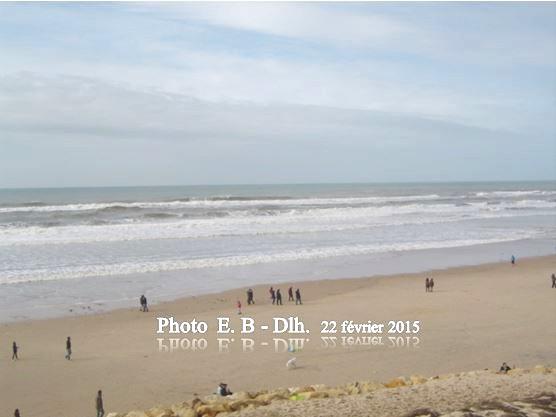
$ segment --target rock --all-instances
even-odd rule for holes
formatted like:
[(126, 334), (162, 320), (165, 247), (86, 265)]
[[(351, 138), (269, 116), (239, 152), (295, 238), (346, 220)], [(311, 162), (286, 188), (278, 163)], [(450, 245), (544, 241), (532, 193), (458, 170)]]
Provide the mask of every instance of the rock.
[(371, 392), (384, 388), (384, 385), (379, 383), (374, 382), (370, 382), (366, 381), (368, 382), (362, 382), (360, 385), (360, 389), (362, 393), (367, 393)]
[(257, 400), (270, 403), (270, 402), (278, 400), (282, 400), (290, 398), (289, 397), (289, 393), (286, 393), (278, 391), (277, 392), (273, 392), (265, 394), (260, 395), (256, 397)]
[(253, 398), (250, 393), (242, 391), (238, 392), (236, 392), (232, 394), (232, 395), (228, 397), (231, 400), (248, 400), (252, 398)]
[(391, 380), (385, 384), (384, 385), (385, 387), (390, 388), (395, 388), (404, 386), (408, 385), (404, 378), (403, 377), (399, 377)]
[(403, 417), (440, 417), (440, 414), (436, 411), (425, 408), (421, 408), (412, 411), (404, 415)]
[(205, 417), (213, 417), (220, 413), (224, 412), (233, 411), (228, 402), (216, 402), (214, 403), (198, 405), (195, 409), (198, 415)]
[(338, 388), (330, 388), (325, 391), (328, 393), (329, 397), (338, 397), (347, 395), (347, 393), (345, 390)]
[(307, 392), (302, 392), (298, 394), (301, 398), (306, 399), (326, 398), (330, 397), (329, 396), (328, 392), (322, 391), (311, 391)]
[(542, 365), (536, 365), (532, 370), (531, 372), (534, 373), (538, 373), (545, 374), (550, 373), (550, 369)]
[(413, 375), (409, 377), (411, 385), (419, 385), (424, 383), (427, 382), (427, 378), (424, 377), (419, 375)]
[(126, 417), (149, 417), (145, 412), (141, 411), (132, 411), (128, 413), (127, 412)]
[(311, 392), (316, 390), (311, 386), (305, 386), (303, 387), (296, 387), (289, 390), (290, 394), (298, 394), (304, 392)]
[(345, 387), (345, 391), (350, 395), (354, 395), (362, 393), (361, 392), (361, 387), (359, 382), (355, 382), (355, 383), (346, 385)]
[(173, 412), (176, 417), (199, 417), (199, 416), (196, 411), (191, 408), (187, 407), (189, 408), (181, 408)]
[(221, 396), (216, 394), (211, 394), (204, 396), (202, 399), (203, 402), (206, 403), (221, 402), (224, 397)]
[(173, 410), (169, 409), (154, 407), (147, 411), (146, 414), (150, 417), (173, 417), (174, 415)]
[(197, 413), (192, 409), (189, 403), (185, 402), (184, 402), (180, 404), (175, 404), (171, 406), (171, 409), (176, 417), (197, 417)]
[(250, 399), (248, 400), (241, 400), (231, 401), (228, 405), (231, 411), (237, 411), (250, 406), (257, 407), (261, 406), (268, 405), (268, 402), (266, 402), (256, 399)]
[(520, 375), (529, 373), (530, 371), (525, 369), (519, 368), (513, 368), (515, 369), (511, 369), (506, 373), (509, 375)]

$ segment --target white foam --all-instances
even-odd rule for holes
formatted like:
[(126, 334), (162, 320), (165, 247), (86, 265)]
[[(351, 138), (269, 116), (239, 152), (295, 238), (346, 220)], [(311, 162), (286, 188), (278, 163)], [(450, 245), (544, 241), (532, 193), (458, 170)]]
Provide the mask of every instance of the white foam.
[(187, 219), (173, 221), (126, 223), (106, 225), (80, 225), (49, 227), (18, 227), (0, 228), (0, 246), (110, 242), (157, 239), (190, 239), (223, 236), (237, 236), (310, 233), (365, 229), (380, 226), (443, 223), (474, 219), (486, 219), (523, 216), (534, 214), (554, 214), (556, 203), (539, 200), (526, 200), (513, 203), (504, 203), (493, 205), (483, 202), (463, 205), (445, 204), (409, 204), (401, 206), (315, 208), (307, 209), (294, 209), (271, 216), (262, 216), (246, 211), (233, 212), (230, 217)]
[(519, 190), (515, 191), (498, 191), (478, 192), (474, 194), (478, 197), (497, 197), (506, 198), (527, 196), (531, 195), (532, 196), (545, 196), (556, 195), (556, 191), (540, 190)]
[(534, 237), (535, 232), (515, 232), (502, 237), (483, 239), (438, 240), (425, 242), (409, 242), (392, 244), (350, 245), (309, 249), (299, 249), (273, 253), (256, 253), (252, 254), (198, 259), (178, 259), (158, 261), (142, 261), (106, 264), (67, 266), (59, 266), (52, 268), (40, 268), (29, 270), (11, 270), (3, 273), (0, 277), (0, 283), (7, 284), (35, 281), (44, 281), (65, 280), (91, 277), (110, 276), (206, 268), (232, 267), (277, 262), (310, 260), (334, 257), (363, 255), (377, 253), (394, 252), (416, 250), (461, 247), (483, 244), (505, 242)]
[(222, 199), (218, 200), (212, 199), (184, 201), (154, 202), (126, 202), (92, 203), (58, 205), (42, 206), (28, 206), (6, 207), (0, 208), (0, 213), (28, 212), (89, 211), (100, 210), (114, 208), (165, 209), (210, 208), (235, 208), (261, 206), (269, 205), (276, 206), (350, 205), (357, 204), (377, 204), (390, 202), (421, 201), (438, 199), (440, 195), (434, 194), (428, 195), (399, 196), (385, 197), (360, 197), (338, 198), (314, 198), (292, 199), (258, 199), (244, 200)]

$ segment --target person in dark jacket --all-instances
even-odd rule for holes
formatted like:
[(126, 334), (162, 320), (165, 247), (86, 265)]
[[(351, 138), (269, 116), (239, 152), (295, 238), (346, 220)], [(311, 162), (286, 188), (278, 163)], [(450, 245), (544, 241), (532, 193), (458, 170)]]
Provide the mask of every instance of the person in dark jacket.
[(296, 288), (295, 295), (296, 299), (295, 301), (296, 305), (301, 304), (302, 304), (300, 291), (299, 287), (297, 290)]
[(12, 360), (18, 360), (18, 350), (19, 348), (15, 341), (13, 341), (12, 348)]
[(282, 297), (280, 289), (277, 289), (276, 294), (276, 305), (282, 305)]
[(253, 289), (249, 288), (247, 292), (247, 303), (248, 305), (255, 304), (254, 299), (254, 294)]
[(68, 335), (66, 342), (66, 355), (65, 357), (67, 360), (71, 360), (72, 350), (72, 346), (71, 339)]
[(96, 401), (96, 405), (97, 417), (103, 417), (104, 415), (104, 410), (103, 403), (102, 392), (100, 389), (97, 394)]
[(293, 291), (293, 287), (290, 286), (288, 290), (288, 301), (294, 301)]

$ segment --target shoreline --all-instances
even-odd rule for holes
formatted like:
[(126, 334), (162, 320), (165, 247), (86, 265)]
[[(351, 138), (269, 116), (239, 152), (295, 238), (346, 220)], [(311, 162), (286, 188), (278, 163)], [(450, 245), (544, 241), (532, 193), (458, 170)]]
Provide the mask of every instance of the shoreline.
[[(167, 295), (153, 296), (148, 291), (138, 292), (132, 302), (128, 297), (119, 302), (108, 300), (86, 301), (69, 305), (63, 304), (50, 306), (34, 313), (19, 314), (9, 316), (6, 312), (6, 318), (0, 317), (0, 325), (12, 323), (21, 323), (39, 320), (50, 320), (58, 318), (94, 316), (122, 310), (134, 310), (138, 304), (139, 297), (143, 292), (147, 297), (151, 306), (183, 302), (206, 296), (213, 297), (226, 296), (251, 287), (260, 291), (273, 285), (284, 285), (289, 284), (306, 286), (310, 283), (375, 279), (401, 275), (432, 274), (452, 269), (469, 268), (506, 263), (499, 258), (506, 258), (507, 253), (511, 252), (508, 247), (517, 247), (525, 254), (518, 261), (555, 256), (548, 241), (524, 239), (520, 241), (502, 242), (463, 247), (436, 249), (423, 249), (411, 251), (386, 253), (376, 259), (364, 256), (351, 259), (354, 267), (348, 265), (340, 270), (331, 270), (332, 277), (321, 277), (317, 276), (305, 278), (308, 266), (303, 267), (299, 273), (293, 273), (286, 262), (284, 266), (284, 273), (278, 276), (276, 282), (254, 283), (243, 285), (239, 282), (231, 288), (210, 290), (190, 295), (184, 293), (184, 289), (178, 290), (182, 293), (170, 299)], [(85, 287), (92, 285), (93, 281), (100, 287), (104, 284), (111, 285), (114, 279), (126, 282), (126, 276), (116, 277), (84, 278), (92, 281), (82, 283)], [(162, 278), (168, 281), (172, 276), (164, 272), (148, 274), (148, 280), (156, 282)], [(245, 276), (252, 276), (255, 282), (256, 276), (239, 267), (232, 267), (228, 269), (234, 271), (246, 281)], [(202, 279), (220, 279), (217, 271)], [(25, 282), (16, 285), (41, 285), (45, 282)], [(261, 274), (265, 274), (266, 264), (253, 266), (262, 268)], [(300, 279), (289, 280), (284, 278), (296, 274)], [(67, 284), (80, 286), (82, 279)], [(371, 275), (365, 274), (366, 270), (379, 271)], [(438, 258), (444, 259), (444, 261), (432, 260)], [(8, 291), (6, 299), (11, 298)], [(321, 266), (317, 263), (315, 269)], [(38, 313), (42, 317), (35, 317)], [(500, 250), (504, 255), (500, 256)], [(49, 314), (43, 314), (46, 310)]]
[[(556, 289), (550, 289), (550, 274), (556, 271), (556, 255), (517, 260), (515, 268), (508, 262), (443, 269), (434, 271), (336, 280), (309, 281), (299, 285), (304, 303), (301, 307), (287, 302), (287, 284), (281, 284), (284, 306), (272, 306), (268, 299), (267, 285), (254, 286), (256, 306), (245, 306), (245, 287), (215, 294), (184, 298), (151, 306), (150, 313), (140, 313), (138, 309), (126, 308), (88, 315), (0, 324), (0, 336), (5, 350), (0, 360), (0, 373), (5, 376), (0, 386), (0, 414), (10, 415), (15, 408), (26, 409), (25, 416), (36, 417), (48, 414), (69, 417), (82, 414), (98, 389), (104, 390), (107, 410), (146, 409), (156, 404), (172, 404), (199, 395), (212, 393), (219, 381), (228, 382), (234, 392), (320, 383), (333, 386), (358, 380), (384, 381), (402, 375), (420, 374), (426, 377), (460, 371), (499, 367), (502, 360), (522, 368), (539, 364), (554, 365), (556, 358), (552, 348), (556, 335), (552, 320), (556, 313)], [(311, 330), (310, 341), (296, 353), (299, 365), (295, 371), (286, 370), (285, 363), (292, 355), (285, 351), (276, 351), (260, 346), (261, 342), (272, 341), (272, 336), (259, 331), (252, 336), (258, 348), (245, 354), (237, 343), (226, 353), (219, 353), (215, 335), (216, 317), (228, 316), (235, 326), (239, 322), (235, 306), (238, 296), (244, 305), (243, 317), (251, 317), (259, 323), (270, 323), (273, 317), (299, 316)], [(422, 324), (418, 345), (390, 346), (387, 338), (384, 345), (353, 345), (324, 348), (319, 334), (322, 320), (344, 320), (384, 322), (391, 320), (420, 320)], [(208, 322), (207, 349), (177, 349), (172, 352), (160, 351), (156, 333), (156, 317), (174, 316), (179, 322), (194, 318)], [(13, 339), (21, 346), (21, 361), (11, 361), (7, 352)], [(74, 356), (70, 362), (63, 359), (65, 336), (72, 336)], [(435, 278), (435, 293), (424, 292), (424, 279), (427, 275)], [(181, 339), (193, 340), (192, 335), (177, 335)]]

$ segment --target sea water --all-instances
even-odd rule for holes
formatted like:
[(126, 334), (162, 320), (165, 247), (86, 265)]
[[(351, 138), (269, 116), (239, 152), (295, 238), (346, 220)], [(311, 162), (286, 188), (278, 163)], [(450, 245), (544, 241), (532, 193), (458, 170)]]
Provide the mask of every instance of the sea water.
[(513, 255), (518, 257), (552, 254), (556, 249), (556, 182), (526, 182), (520, 183), (388, 184), (330, 184), (139, 187), (40, 189), (0, 189), (0, 321), (78, 314), (134, 305), (142, 293), (152, 302), (258, 284), (422, 271), (427, 269), (508, 260)]

